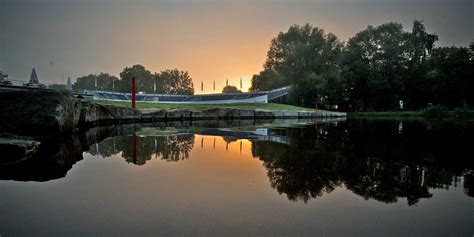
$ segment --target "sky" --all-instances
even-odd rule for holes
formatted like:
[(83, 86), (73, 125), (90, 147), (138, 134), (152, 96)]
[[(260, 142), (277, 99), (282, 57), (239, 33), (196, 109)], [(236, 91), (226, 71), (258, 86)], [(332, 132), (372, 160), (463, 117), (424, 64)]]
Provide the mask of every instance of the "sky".
[[(32, 68), (36, 68), (40, 83), (65, 83), (69, 76), (74, 83), (77, 77), (90, 74), (105, 72), (118, 76), (125, 67), (140, 64), (152, 72), (175, 68), (188, 71), (193, 79), (196, 93), (213, 93), (212, 84), (216, 80), (216, 92), (220, 92), (228, 77), (229, 83), (240, 88), (239, 79), (243, 78), (243, 91), (247, 91), (252, 75), (260, 72), (263, 68), (270, 42), (279, 32), (284, 32), (292, 25), (309, 23), (337, 35), (344, 42), (369, 25), (378, 25), (392, 21), (402, 23), (406, 30), (410, 30), (413, 20), (423, 20), (428, 32), (436, 33), (439, 37), (438, 46), (466, 46), (474, 40), (474, 1), (470, 0), (290, 0), (173, 0), (94, 0), (0, 0), (0, 70), (8, 73), (11, 80), (28, 80)], [(204, 84), (204, 92), (199, 88), (202, 80)]]

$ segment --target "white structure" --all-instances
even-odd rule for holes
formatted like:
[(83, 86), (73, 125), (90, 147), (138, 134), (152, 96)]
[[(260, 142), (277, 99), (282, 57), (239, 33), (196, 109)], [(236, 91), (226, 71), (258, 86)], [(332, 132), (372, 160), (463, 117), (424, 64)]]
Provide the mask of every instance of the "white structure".
[(8, 74), (4, 73), (6, 72), (0, 71), (0, 84), (6, 85), (10, 85), (12, 84), (11, 81), (8, 80)]
[(41, 88), (45, 88), (47, 87), (43, 84), (40, 84), (39, 81), (35, 68), (33, 68), (31, 73), (30, 78), (28, 83), (23, 84), (23, 86), (30, 87)]
[[(140, 102), (161, 103), (179, 103), (202, 104), (216, 104), (239, 103), (267, 103), (273, 99), (278, 98), (287, 94), (289, 90), (289, 87), (284, 87), (269, 91), (267, 91), (236, 93), (209, 94), (191, 95), (180, 95), (158, 94), (150, 94), (140, 93), (136, 94), (136, 100)], [(130, 101), (132, 97), (130, 93), (123, 93), (103, 91), (97, 91), (92, 93), (94, 99), (117, 101)], [(85, 90), (83, 94), (88, 94)]]
[(69, 76), (67, 82), (66, 86), (66, 90), (70, 91), (71, 93), (73, 90), (71, 81)]

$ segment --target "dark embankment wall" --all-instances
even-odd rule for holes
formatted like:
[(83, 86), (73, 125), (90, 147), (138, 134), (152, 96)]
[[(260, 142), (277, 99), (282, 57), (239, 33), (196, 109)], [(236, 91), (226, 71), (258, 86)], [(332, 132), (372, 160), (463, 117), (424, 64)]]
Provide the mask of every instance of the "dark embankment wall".
[(72, 130), (76, 127), (79, 121), (81, 112), (81, 102), (73, 97), (62, 93), (50, 91), (35, 91), (0, 92), (0, 132), (5, 132), (19, 134), (39, 135)]

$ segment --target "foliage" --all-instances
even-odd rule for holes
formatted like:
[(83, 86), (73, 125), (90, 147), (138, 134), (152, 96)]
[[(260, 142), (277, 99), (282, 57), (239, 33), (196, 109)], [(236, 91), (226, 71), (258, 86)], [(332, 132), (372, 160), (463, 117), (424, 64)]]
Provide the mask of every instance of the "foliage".
[(85, 90), (100, 90), (121, 92), (126, 93), (130, 93), (132, 88), (132, 77), (136, 77), (136, 84), (137, 92), (154, 93), (181, 94), (189, 95), (194, 93), (193, 82), (187, 71), (179, 71), (178, 69), (168, 70), (153, 74), (142, 65), (134, 65), (130, 67), (126, 67), (120, 74), (120, 80), (116, 77), (103, 72), (98, 75), (92, 74), (77, 78), (76, 83), (73, 84), (74, 91), (81, 92)]
[(325, 99), (331, 102), (338, 100), (340, 93), (330, 93), (328, 89), (340, 89), (339, 83), (333, 83), (339, 80), (339, 62), (343, 46), (336, 36), (330, 33), (326, 34), (322, 29), (306, 24), (304, 26), (292, 25), (286, 33), (280, 32), (277, 37), (272, 40), (263, 71), (258, 75), (253, 75), (251, 91), (266, 90), (288, 85), (294, 86), (290, 93), (291, 101), (295, 104), (300, 104), (306, 106), (312, 106), (316, 103), (320, 103)]
[(194, 89), (192, 79), (189, 75), (189, 73), (185, 71), (179, 71), (177, 68), (172, 70), (166, 70), (161, 72), (155, 76), (162, 86), (164, 94), (179, 94), (190, 95), (194, 94)]
[(439, 119), (448, 117), (448, 111), (445, 106), (439, 105), (435, 105), (433, 106), (432, 106), (423, 110), (423, 115), (428, 118), (435, 119)]
[(222, 93), (242, 93), (242, 91), (240, 90), (235, 86), (228, 85), (224, 87), (222, 91)]
[(134, 65), (131, 67), (126, 67), (120, 74), (121, 80), (119, 84), (119, 92), (131, 92), (132, 84), (132, 77), (136, 77), (136, 89), (138, 92), (153, 93), (154, 80), (155, 78), (150, 71), (145, 68), (144, 66), (140, 65)]
[(47, 88), (52, 89), (58, 91), (67, 91), (66, 89), (66, 85), (62, 84), (51, 84), (47, 86), (49, 87)]
[(392, 22), (376, 26), (369, 26), (355, 35), (345, 44), (340, 43), (334, 34), (325, 34), (323, 30), (308, 24), (301, 26), (295, 25), (290, 27), (286, 33), (281, 32), (272, 40), (263, 71), (253, 76), (250, 91), (266, 90), (291, 85), (290, 102), (294, 104), (313, 107), (315, 103), (328, 107), (336, 104), (344, 110), (367, 111), (379, 111), (394, 110), (399, 107), (399, 101), (403, 100), (405, 109), (415, 110), (424, 108), (429, 104), (441, 104), (449, 108), (461, 106), (472, 106), (474, 102), (473, 84), (474, 72), (474, 42), (468, 47), (434, 47), (439, 36), (427, 32), (422, 21), (414, 21), (411, 31), (404, 31), (401, 24)]
[[(96, 90), (101, 90), (112, 91), (114, 90), (113, 85), (113, 84), (118, 82), (118, 78), (114, 76), (107, 73), (100, 73), (99, 75), (93, 74), (88, 75), (77, 78), (75, 83), (73, 85), (73, 90), (77, 92), (82, 92), (85, 90), (93, 91)], [(96, 87), (95, 83), (96, 83), (97, 80), (97, 88)], [(117, 86), (117, 84), (114, 85)]]
[(431, 93), (430, 102), (442, 104), (451, 108), (458, 106), (474, 105), (474, 95), (472, 92), (474, 88), (474, 55), (471, 43), (471, 48), (461, 47), (445, 47), (435, 48), (432, 52), (429, 63), (431, 69), (428, 75), (431, 83)]
[(474, 118), (474, 111), (473, 109), (469, 109), (464, 107), (456, 107), (452, 112), (455, 117), (460, 118)]
[(399, 71), (402, 71), (407, 60), (405, 54), (407, 34), (402, 31), (402, 25), (395, 23), (389, 23), (376, 27), (369, 26), (367, 29), (360, 32), (350, 39), (345, 50), (343, 63), (344, 67), (343, 72), (345, 83), (350, 89), (350, 99), (358, 110), (385, 109), (395, 109), (403, 91), (402, 86), (402, 77)]

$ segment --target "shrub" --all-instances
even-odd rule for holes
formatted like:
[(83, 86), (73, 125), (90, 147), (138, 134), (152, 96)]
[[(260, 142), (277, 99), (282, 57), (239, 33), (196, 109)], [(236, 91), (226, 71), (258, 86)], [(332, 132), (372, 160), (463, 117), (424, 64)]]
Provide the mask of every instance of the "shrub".
[(474, 115), (474, 110), (466, 108), (467, 107), (458, 107), (453, 110), (453, 112), (454, 116), (460, 118), (472, 118)]
[(432, 106), (423, 110), (423, 116), (428, 117), (426, 118), (437, 119), (445, 118), (448, 116), (448, 112), (447, 108), (441, 105), (436, 105)]

